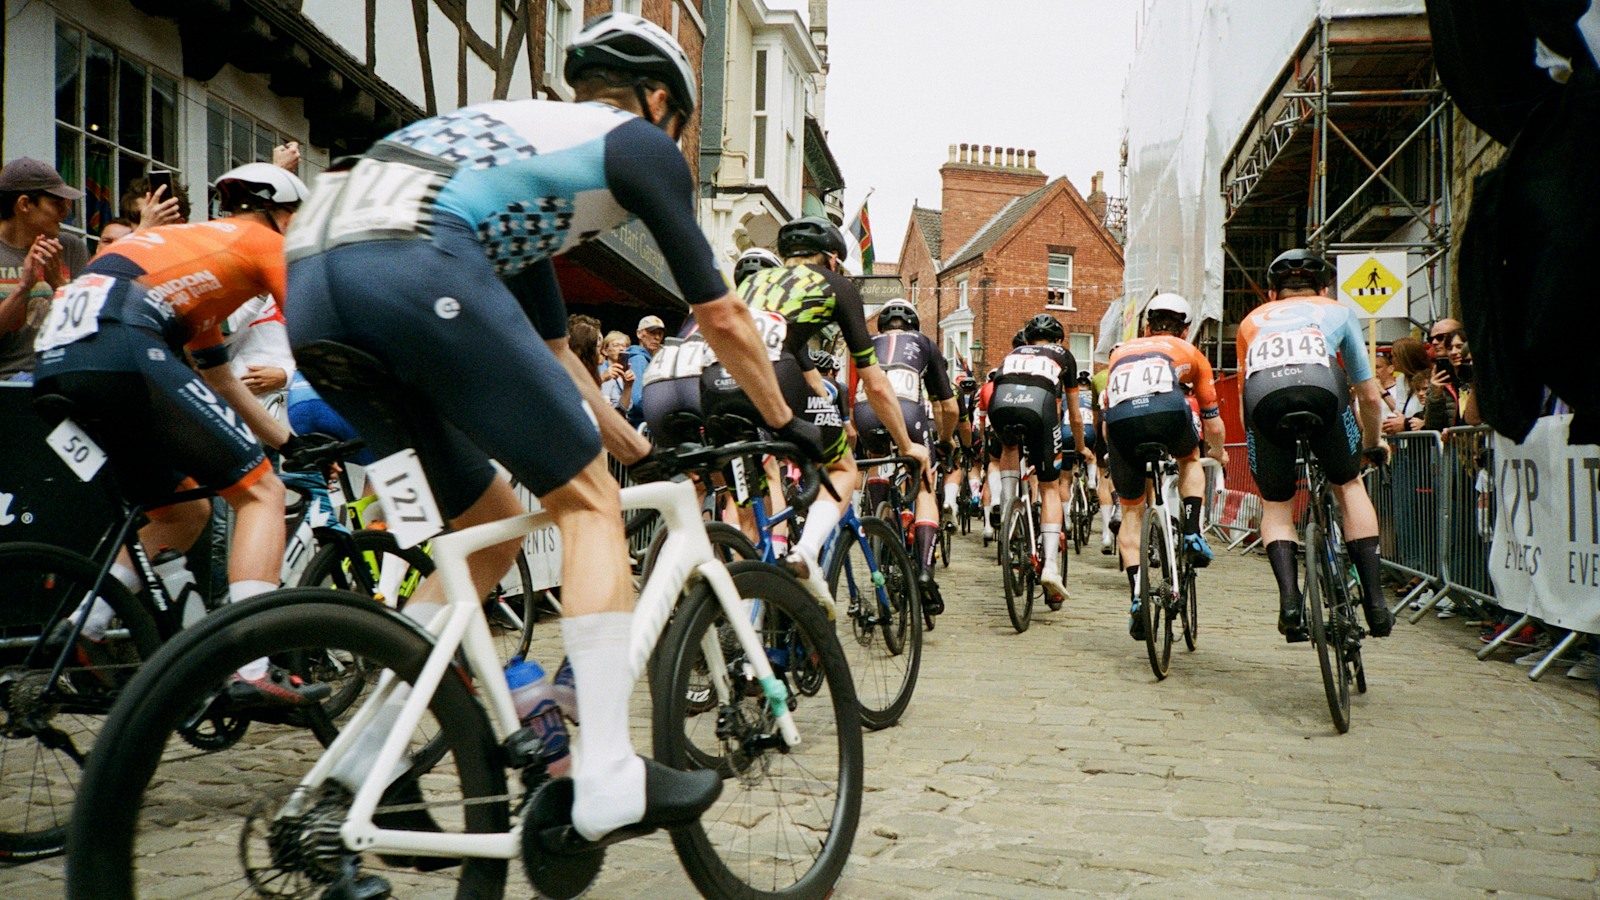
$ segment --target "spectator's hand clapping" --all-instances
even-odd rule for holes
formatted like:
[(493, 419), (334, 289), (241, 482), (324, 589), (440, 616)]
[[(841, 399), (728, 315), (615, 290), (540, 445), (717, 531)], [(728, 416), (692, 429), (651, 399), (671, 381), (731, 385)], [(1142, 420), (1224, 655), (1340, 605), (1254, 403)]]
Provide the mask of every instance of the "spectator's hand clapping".
[(182, 219), (178, 199), (174, 196), (166, 196), (168, 188), (165, 184), (157, 186), (153, 192), (145, 194), (141, 210), (138, 230), (154, 227), (181, 223)]
[(297, 172), (299, 163), (302, 158), (298, 141), (290, 141), (284, 144), (274, 148), (272, 161), (274, 165), (292, 173)]
[(40, 280), (45, 281), (53, 289), (58, 289), (66, 284), (67, 279), (63, 273), (62, 260), (63, 247), (58, 239), (41, 235), (36, 238), (25, 258), (21, 280), (25, 285), (25, 289), (29, 289)]

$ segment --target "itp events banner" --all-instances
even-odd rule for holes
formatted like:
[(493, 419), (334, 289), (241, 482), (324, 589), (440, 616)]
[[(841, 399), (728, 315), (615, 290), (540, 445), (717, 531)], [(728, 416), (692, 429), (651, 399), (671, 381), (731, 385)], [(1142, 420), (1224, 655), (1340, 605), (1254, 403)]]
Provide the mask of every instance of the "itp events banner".
[(1494, 486), (1499, 507), (1489, 562), (1498, 604), (1517, 612), (1529, 614), (1553, 625), (1591, 634), (1600, 633), (1600, 445), (1568, 445), (1567, 437), (1572, 415), (1541, 417), (1522, 445), (1496, 434)]

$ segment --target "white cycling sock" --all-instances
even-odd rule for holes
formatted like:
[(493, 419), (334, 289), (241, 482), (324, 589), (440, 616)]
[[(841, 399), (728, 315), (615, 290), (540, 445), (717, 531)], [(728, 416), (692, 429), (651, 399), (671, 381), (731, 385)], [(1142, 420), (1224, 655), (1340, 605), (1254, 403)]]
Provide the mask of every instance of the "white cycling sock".
[(1060, 558), (1062, 525), (1043, 523), (1040, 530), (1044, 552), (1043, 561), (1043, 576), (1048, 577), (1060, 578)]
[(573, 825), (582, 836), (593, 841), (622, 826), (639, 822), (645, 811), (645, 771), (643, 762), (634, 752), (628, 729), (628, 702), (633, 685), (628, 676), (628, 657), (633, 613), (607, 612), (562, 618), (562, 634), (575, 679), (579, 718), (583, 723), (574, 770), (575, 801), (572, 813)]
[(989, 506), (991, 510), (998, 508), (1001, 501), (1001, 494), (1002, 490), (1001, 475), (997, 469), (991, 469), (987, 476), (989, 492)]
[(143, 591), (145, 586), (142, 578), (137, 571), (119, 562), (114, 562), (110, 571), (112, 576), (132, 594), (136, 595)]
[(1111, 503), (1101, 505), (1100, 514), (1104, 533), (1108, 535), (1110, 531), (1109, 527), (1113, 512), (1113, 506), (1119, 500), (1114, 496)]
[(819, 559), (823, 548), (842, 518), (842, 513), (837, 505), (826, 500), (822, 500), (813, 504), (808, 512), (804, 528), (799, 541), (794, 545), (796, 549), (807, 555), (808, 560)]
[(1002, 509), (1006, 508), (1012, 499), (1018, 495), (1019, 475), (1015, 472), (1007, 472), (1001, 474), (1000, 504)]
[[(229, 588), (230, 602), (239, 602), (272, 590), (276, 590), (278, 586), (270, 582), (255, 580), (243, 580), (230, 583)], [(255, 660), (240, 668), (237, 673), (240, 678), (247, 681), (256, 681), (268, 674), (269, 662), (266, 656)]]
[(944, 506), (954, 512), (957, 500), (959, 485), (948, 483), (944, 485)]

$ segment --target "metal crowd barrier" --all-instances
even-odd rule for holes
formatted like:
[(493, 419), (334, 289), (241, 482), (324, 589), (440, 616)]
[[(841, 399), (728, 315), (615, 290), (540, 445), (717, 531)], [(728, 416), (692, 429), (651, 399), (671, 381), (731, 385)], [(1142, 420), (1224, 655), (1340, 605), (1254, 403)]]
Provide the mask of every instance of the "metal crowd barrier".
[(1385, 469), (1368, 471), (1365, 483), (1378, 514), (1380, 529), (1380, 551), (1385, 567), (1418, 580), (1417, 585), (1403, 597), (1393, 611), (1397, 613), (1426, 590), (1431, 593), (1423, 608), (1410, 621), (1415, 622), (1446, 595), (1440, 564), (1442, 529), (1446, 492), (1442, 468), (1442, 434), (1433, 430), (1389, 435), (1390, 463)]

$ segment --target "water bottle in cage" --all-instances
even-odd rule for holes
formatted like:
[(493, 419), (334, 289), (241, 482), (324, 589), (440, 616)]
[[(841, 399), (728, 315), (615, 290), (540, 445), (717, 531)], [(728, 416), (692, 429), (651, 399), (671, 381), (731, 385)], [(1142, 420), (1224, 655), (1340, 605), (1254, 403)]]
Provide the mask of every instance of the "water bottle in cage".
[(561, 690), (554, 679), (547, 678), (543, 668), (535, 661), (513, 657), (506, 669), (506, 677), (516, 711), (530, 739), (537, 742), (534, 753), (551, 777), (563, 777), (570, 771), (571, 763), (568, 732), (562, 717), (562, 709), (559, 697)]

